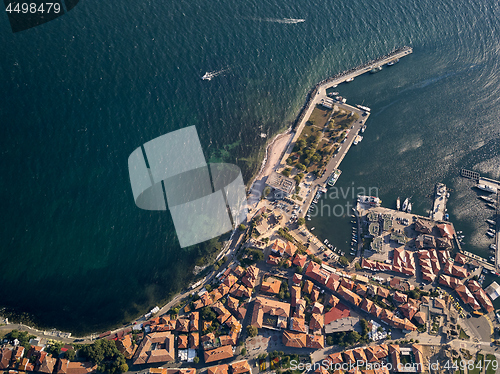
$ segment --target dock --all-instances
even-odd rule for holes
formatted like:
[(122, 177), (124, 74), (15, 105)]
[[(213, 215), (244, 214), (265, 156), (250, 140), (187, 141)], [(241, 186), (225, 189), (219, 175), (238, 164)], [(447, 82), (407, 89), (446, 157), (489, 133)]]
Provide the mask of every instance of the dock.
[[(294, 134), (287, 148), (281, 157), (280, 166), (286, 165), (286, 160), (292, 152), (293, 148), (313, 111), (316, 105), (327, 100), (331, 100), (327, 95), (327, 89), (352, 79), (368, 72), (374, 67), (378, 67), (411, 54), (414, 50), (410, 47), (406, 46), (394, 50), (387, 54), (358, 66), (335, 75), (320, 82), (309, 91), (306, 101), (297, 118), (294, 125)], [(314, 191), (317, 186), (325, 186), (328, 178), (334, 169), (338, 168), (343, 159), (352, 145), (361, 128), (364, 127), (370, 113), (359, 108), (345, 103), (335, 103), (339, 106), (346, 110), (359, 114), (360, 120), (355, 123), (349, 132), (344, 143), (341, 148), (341, 151), (334, 155), (329, 161), (325, 170), (323, 177), (317, 179), (311, 187), (311, 191)], [(303, 202), (301, 217), (305, 215), (313, 199), (315, 194), (311, 194), (307, 200)]]
[(433, 208), (430, 215), (431, 219), (438, 221), (444, 221), (444, 216), (446, 212), (446, 204), (448, 199), (447, 190), (445, 185), (441, 183), (437, 183), (435, 187), (435, 191)]
[[(494, 211), (494, 219), (496, 223), (495, 230), (495, 237), (494, 241), (496, 246), (495, 257), (495, 265), (487, 264), (490, 268), (489, 270), (493, 270), (496, 272), (500, 272), (500, 181), (494, 180), (489, 178), (481, 177), (480, 173), (472, 171), (465, 169), (461, 169), (460, 174), (461, 176), (466, 178), (475, 180), (478, 184), (482, 184), (491, 187), (497, 191), (490, 196), (496, 200), (496, 207)], [(474, 255), (472, 256), (479, 257)]]
[(463, 177), (470, 179), (477, 180), (475, 181), (479, 180), (480, 176), (480, 175), (478, 172), (472, 171), (465, 169), (461, 169), (460, 174)]
[(497, 190), (497, 191), (500, 190), (500, 182), (495, 180), (489, 179), (490, 178), (479, 177), (478, 179), (478, 183), (481, 184), (491, 187)]

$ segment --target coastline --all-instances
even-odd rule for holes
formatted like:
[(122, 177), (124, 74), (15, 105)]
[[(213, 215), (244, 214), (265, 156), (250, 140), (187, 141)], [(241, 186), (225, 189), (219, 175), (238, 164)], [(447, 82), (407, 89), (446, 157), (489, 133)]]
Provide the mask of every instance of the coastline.
[[(344, 81), (353, 75), (356, 76), (364, 73), (370, 70), (373, 65), (382, 61), (395, 54), (411, 50), (408, 46), (394, 50), (383, 56), (351, 69), (347, 70), (325, 79), (319, 82), (307, 93), (305, 103), (301, 108), (293, 124), (283, 132), (276, 134), (266, 147), (265, 154), (259, 170), (249, 185), (248, 196), (249, 206), (253, 204), (257, 205), (265, 188), (265, 180), (267, 176), (279, 166), (290, 145), (300, 134), (305, 123), (305, 118), (312, 107), (320, 90), (324, 89), (326, 95), (326, 89), (324, 86), (337, 83)], [(194, 292), (208, 280), (216, 274), (212, 272), (195, 283), (189, 285), (188, 292), (178, 293), (173, 296), (162, 306), (156, 314), (160, 315), (165, 313), (179, 302), (185, 297)], [(99, 337), (99, 332), (82, 337), (71, 337), (71, 333), (54, 330), (41, 331), (41, 330), (22, 324), (11, 324), (24, 327), (52, 337), (66, 338), (72, 341), (76, 339), (88, 340), (91, 342)], [(111, 334), (128, 327), (138, 322), (149, 320), (142, 314), (126, 324), (111, 330)], [(229, 239), (216, 257), (217, 260), (225, 255), (228, 250), (231, 246), (236, 229), (234, 228)], [(326, 177), (319, 180), (325, 183)], [(312, 195), (307, 203), (310, 204)], [(196, 284), (197, 286), (192, 289), (191, 287)]]

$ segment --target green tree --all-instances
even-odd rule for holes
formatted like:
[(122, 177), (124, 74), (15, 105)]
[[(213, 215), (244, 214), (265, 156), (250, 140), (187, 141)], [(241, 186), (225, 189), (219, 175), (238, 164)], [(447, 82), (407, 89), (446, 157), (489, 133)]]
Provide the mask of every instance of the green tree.
[(242, 356), (246, 355), (247, 351), (246, 348), (242, 348), (241, 351), (241, 355), (244, 355)]
[(76, 354), (75, 350), (71, 349), (69, 349), (65, 352), (64, 356), (67, 360), (72, 361), (75, 359), (76, 355)]
[(339, 262), (343, 267), (344, 265), (344, 267), (349, 265), (349, 263), (348, 259), (344, 256), (340, 256), (339, 261)]
[(300, 163), (297, 163), (296, 166), (297, 169), (304, 171), (306, 170), (306, 166)]
[(266, 186), (263, 192), (263, 196), (266, 197), (270, 194), (271, 190), (269, 186)]
[(238, 227), (240, 231), (245, 231), (247, 227), (242, 222)]
[(358, 263), (360, 262), (356, 262), (355, 265), (355, 269), (357, 270), (361, 270), (362, 268), (360, 264)]
[(206, 306), (201, 309), (201, 316), (203, 320), (208, 321), (212, 321), (216, 319), (217, 317), (217, 316), (213, 310), (210, 307)]
[(129, 368), (127, 364), (125, 363), (121, 364), (119, 367), (119, 371), (122, 373), (128, 372)]
[(303, 217), (299, 217), (301, 218), (298, 218), (297, 222), (300, 226), (305, 224), (305, 219)]
[(290, 168), (286, 168), (281, 172), (282, 174), (283, 175), (287, 177), (289, 177), (291, 173), (291, 169)]
[(194, 356), (193, 362), (196, 364), (198, 364), (200, 360), (198, 356), (196, 356), (195, 358)]
[(250, 337), (254, 337), (258, 334), (258, 330), (255, 326), (249, 325), (247, 327), (247, 333)]

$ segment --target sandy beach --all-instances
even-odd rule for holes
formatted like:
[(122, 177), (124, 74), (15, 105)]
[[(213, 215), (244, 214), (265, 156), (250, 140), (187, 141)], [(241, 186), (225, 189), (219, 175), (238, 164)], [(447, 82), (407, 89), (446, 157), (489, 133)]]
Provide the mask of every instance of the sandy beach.
[(278, 167), (284, 151), (289, 144), (294, 134), (289, 127), (284, 133), (278, 134), (266, 148), (266, 154), (261, 167), (257, 175), (252, 182), (249, 192), (248, 200), (249, 206), (256, 204), (260, 201), (260, 197), (264, 191), (266, 178)]

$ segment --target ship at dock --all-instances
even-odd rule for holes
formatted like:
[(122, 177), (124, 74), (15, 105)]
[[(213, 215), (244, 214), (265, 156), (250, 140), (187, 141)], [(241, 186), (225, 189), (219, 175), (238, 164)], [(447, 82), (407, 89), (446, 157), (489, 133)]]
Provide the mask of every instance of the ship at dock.
[(327, 184), (329, 187), (333, 187), (340, 176), (342, 172), (340, 169), (335, 169), (331, 175), (330, 176), (328, 180)]
[(477, 184), (475, 187), (483, 191), (490, 193), (496, 193), (497, 191), (497, 189), (488, 185), (482, 184)]
[(400, 210), (400, 197), (398, 197), (396, 201), (396, 209), (399, 210)]
[(375, 73), (379, 72), (383, 69), (382, 68), (381, 66), (376, 66), (378, 67), (373, 67), (370, 71), (370, 73), (374, 74)]
[(391, 61), (387, 63), (387, 66), (392, 66), (397, 63), (399, 62), (399, 58), (396, 59)]
[(489, 203), (493, 204), (497, 202), (493, 199), (493, 198), (485, 196), (479, 196), (480, 199), (488, 203)]
[(359, 195), (357, 201), (360, 203), (367, 204), (378, 207), (380, 206), (382, 202), (380, 198), (373, 196), (369, 196)]
[(360, 142), (362, 141), (363, 137), (359, 135), (356, 135), (355, 140), (354, 138), (353, 144), (356, 145)]
[(366, 111), (366, 112), (370, 112), (371, 110), (370, 108), (362, 105), (357, 104), (356, 106), (360, 109)]

